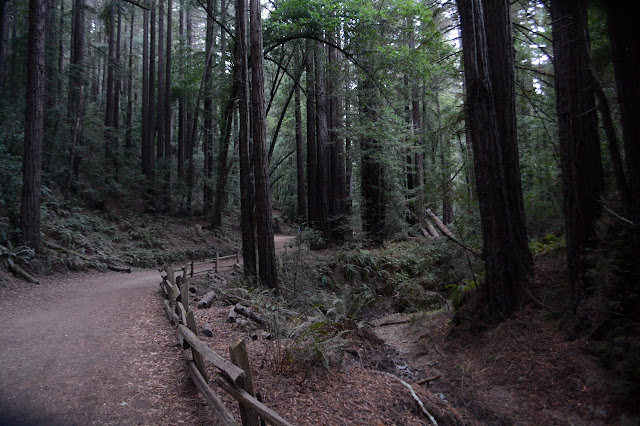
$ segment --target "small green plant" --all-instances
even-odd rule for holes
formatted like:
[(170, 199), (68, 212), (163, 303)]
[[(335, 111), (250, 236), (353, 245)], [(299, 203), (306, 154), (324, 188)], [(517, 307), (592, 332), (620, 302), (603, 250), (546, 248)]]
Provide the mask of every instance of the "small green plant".
[(461, 307), (470, 291), (476, 290), (477, 286), (477, 281), (466, 278), (459, 283), (447, 285), (447, 289), (449, 290), (449, 297), (455, 310), (459, 309)]
[(556, 248), (561, 247), (564, 243), (563, 239), (553, 234), (544, 237), (538, 240), (534, 240), (529, 243), (529, 247), (533, 255), (535, 255), (547, 252)]

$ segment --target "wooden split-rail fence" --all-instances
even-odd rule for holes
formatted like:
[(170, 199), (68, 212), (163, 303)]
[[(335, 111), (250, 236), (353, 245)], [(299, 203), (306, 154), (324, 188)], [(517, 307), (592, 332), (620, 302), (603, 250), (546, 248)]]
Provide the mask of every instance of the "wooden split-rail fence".
[[(245, 341), (241, 340), (229, 348), (231, 361), (218, 354), (198, 338), (194, 313), (189, 304), (189, 294), (187, 280), (187, 272), (190, 264), (190, 275), (193, 276), (193, 261), (181, 268), (182, 274), (176, 275), (174, 268), (164, 266), (161, 271), (162, 280), (161, 285), (164, 296), (164, 306), (170, 321), (177, 329), (187, 370), (197, 388), (213, 411), (212, 424), (225, 426), (237, 424), (229, 410), (224, 404), (218, 395), (209, 385), (212, 381), (238, 401), (243, 426), (258, 426), (258, 417), (270, 424), (278, 426), (291, 426), (291, 424), (257, 399), (254, 394)], [(209, 378), (205, 365), (206, 360), (218, 369), (213, 377)], [(216, 260), (223, 259), (216, 255)]]

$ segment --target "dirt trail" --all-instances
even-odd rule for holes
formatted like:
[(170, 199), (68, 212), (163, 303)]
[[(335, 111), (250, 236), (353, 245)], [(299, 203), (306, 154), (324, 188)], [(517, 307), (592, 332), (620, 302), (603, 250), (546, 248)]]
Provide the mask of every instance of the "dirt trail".
[[(190, 382), (182, 365), (174, 331), (167, 322), (158, 294), (159, 275), (157, 269), (130, 273), (77, 273), (43, 278), (40, 285), (21, 283), (0, 289), (0, 424), (160, 424), (205, 424), (208, 412)], [(276, 243), (280, 250), (291, 237), (276, 236)]]

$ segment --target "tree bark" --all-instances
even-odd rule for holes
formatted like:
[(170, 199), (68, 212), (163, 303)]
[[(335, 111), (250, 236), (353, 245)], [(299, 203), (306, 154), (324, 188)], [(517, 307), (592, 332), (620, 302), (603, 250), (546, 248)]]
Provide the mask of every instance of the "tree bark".
[(317, 225), (326, 240), (332, 240), (331, 229), (329, 220), (330, 212), (329, 206), (330, 202), (331, 164), (331, 149), (329, 137), (329, 133), (327, 107), (327, 97), (325, 81), (325, 73), (326, 65), (325, 56), (323, 53), (324, 48), (315, 44), (314, 48), (315, 52), (316, 106), (317, 148), (317, 166), (318, 200)]
[(246, 20), (247, 4), (246, 0), (236, 0), (236, 47), (237, 65), (236, 69), (239, 88), (239, 130), (238, 135), (240, 171), (241, 217), (241, 228), (244, 272), (251, 280), (256, 276), (256, 247), (254, 229), (254, 186), (251, 169), (249, 138), (250, 129), (249, 106), (249, 88)]
[(307, 89), (306, 93), (307, 97), (306, 107), (307, 113), (307, 178), (308, 204), (308, 216), (309, 226), (313, 226), (317, 223), (319, 207), (318, 203), (319, 197), (318, 188), (317, 165), (316, 121), (315, 96), (314, 48), (313, 50), (313, 40), (306, 40), (305, 51), (305, 60)]
[[(295, 84), (294, 103), (296, 150), (297, 182), (297, 211), (299, 220), (303, 221), (307, 214), (306, 207), (306, 201), (304, 161), (303, 133), (302, 126), (301, 101), (301, 91), (299, 79)], [(297, 65), (301, 70), (302, 64), (300, 60), (300, 53), (298, 49), (296, 53), (297, 62), (296, 60)]]
[(133, 112), (133, 91), (132, 87), (133, 81), (133, 41), (135, 17), (135, 8), (132, 8), (131, 16), (129, 40), (129, 53), (128, 64), (127, 87), (127, 101), (126, 122), (125, 145), (125, 151), (129, 154), (133, 146), (132, 138)]
[(269, 191), (267, 150), (266, 145), (266, 123), (264, 99), (264, 66), (260, 0), (250, 0), (250, 24), (251, 58), (252, 88), (251, 98), (253, 135), (253, 147), (255, 186), (257, 242), (258, 252), (259, 276), (262, 284), (270, 288), (278, 289), (277, 272), (273, 232), (271, 217), (271, 203)]
[(504, 0), (457, 0), (460, 15), (467, 100), (467, 110), (474, 153), (474, 162), (483, 235), (486, 278), (486, 288), (490, 314), (495, 321), (509, 315), (519, 307), (523, 297), (522, 285), (534, 265), (528, 248), (521, 189), (515, 120), (515, 71), (508, 2)]
[(23, 184), (21, 200), (21, 225), (22, 239), (39, 253), (41, 240), (40, 233), (41, 179), (42, 150), (44, 119), (45, 71), (45, 44), (46, 0), (29, 0), (28, 64), (27, 71), (26, 106), (23, 169)]
[[(635, 260), (640, 259), (640, 196), (640, 132), (640, 124), (637, 119), (640, 115), (640, 82), (638, 78), (640, 74), (640, 40), (638, 36), (636, 15), (633, 2), (628, 2), (621, 0), (607, 1), (608, 15), (608, 29), (610, 36), (616, 83), (616, 87), (622, 122), (622, 128), (629, 193), (633, 194), (630, 198), (630, 218), (634, 224), (633, 233), (633, 253)], [(635, 290), (640, 280), (640, 262), (636, 261), (631, 282), (636, 283)], [(627, 298), (630, 302), (633, 298)]]
[(584, 296), (587, 251), (595, 246), (595, 223), (600, 214), (599, 198), (603, 190), (603, 178), (593, 82), (589, 62), (589, 49), (586, 2), (582, 0), (556, 0), (551, 3), (552, 24), (559, 139), (563, 187), (563, 206), (565, 221), (570, 290), (574, 309)]
[(165, 52), (166, 60), (165, 67), (164, 114), (164, 143), (165, 165), (164, 188), (164, 202), (165, 206), (171, 206), (171, 174), (172, 152), (172, 125), (171, 92), (171, 65), (172, 57), (171, 53), (172, 43), (172, 0), (167, 0), (167, 11), (166, 16), (167, 20), (166, 31), (166, 47)]
[[(361, 143), (362, 157), (361, 164), (361, 185), (363, 200), (362, 214), (363, 228), (372, 245), (381, 246), (384, 239), (384, 231), (386, 214), (385, 173), (385, 168), (380, 159), (382, 155), (380, 143), (372, 134), (372, 130), (368, 130), (369, 134), (363, 135)], [(359, 82), (358, 89), (360, 108), (365, 127), (373, 128), (378, 119), (376, 94), (373, 82), (367, 76)]]
[[(334, 240), (341, 241), (345, 239), (347, 229), (345, 225), (347, 212), (347, 204), (345, 150), (344, 138), (341, 133), (343, 125), (342, 119), (344, 112), (340, 92), (342, 85), (342, 71), (337, 48), (329, 45), (328, 50), (329, 73), (327, 77), (329, 110), (329, 129), (330, 133), (331, 155), (330, 206), (331, 224), (332, 236)], [(336, 37), (330, 36), (329, 41), (336, 43)]]
[[(73, 28), (70, 53), (71, 57), (68, 88), (67, 122), (71, 129), (79, 127), (83, 114), (83, 104), (82, 99), (83, 95), (84, 79), (85, 33), (85, 7), (84, 0), (75, 0), (73, 11)], [(65, 190), (67, 197), (71, 190), (74, 178), (77, 179), (77, 175), (74, 172), (74, 166), (77, 161), (76, 147), (81, 141), (81, 132), (79, 128), (74, 136), (70, 137), (73, 141), (69, 148), (69, 167), (67, 183)]]

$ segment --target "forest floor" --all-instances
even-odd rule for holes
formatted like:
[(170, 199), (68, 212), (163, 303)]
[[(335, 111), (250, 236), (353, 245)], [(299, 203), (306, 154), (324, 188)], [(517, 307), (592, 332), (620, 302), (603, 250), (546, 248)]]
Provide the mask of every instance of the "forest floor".
[[(229, 299), (241, 277), (232, 260), (215, 275), (211, 265), (199, 265), (193, 283), (200, 297), (212, 289), (221, 294), (209, 309), (194, 308), (199, 330), (209, 323), (215, 337), (199, 337), (225, 357), (229, 346), (245, 338), (255, 387), (267, 405), (294, 424), (355, 425), (430, 425), (403, 384), (388, 374), (408, 382), (442, 424), (637, 424), (639, 420), (624, 413), (618, 405), (615, 379), (592, 354), (591, 343), (584, 340), (567, 341), (560, 327), (562, 319), (548, 306), (561, 298), (560, 284), (564, 273), (560, 256), (542, 256), (537, 259), (536, 277), (527, 290), (535, 300), (498, 327), (482, 329), (471, 314), (441, 310), (395, 315), (392, 309), (380, 309), (378, 318), (370, 318), (367, 326), (341, 331), (335, 352), (326, 342), (302, 342), (248, 321), (228, 323)], [(41, 277), (39, 285), (23, 283), (7, 275), (0, 276), (0, 324), (0, 424), (208, 424), (209, 409), (192, 384), (182, 362), (176, 334), (163, 313), (158, 269), (139, 269), (130, 274), (117, 273), (75, 272)], [(291, 237), (277, 236), (278, 253), (292, 249)], [(236, 401), (219, 391), (226, 404), (238, 416)], [(269, 318), (267, 301), (255, 308)], [(416, 381), (431, 378), (428, 384), (418, 385)], [(255, 292), (248, 304), (256, 301)], [(323, 359), (330, 368), (321, 367)]]

